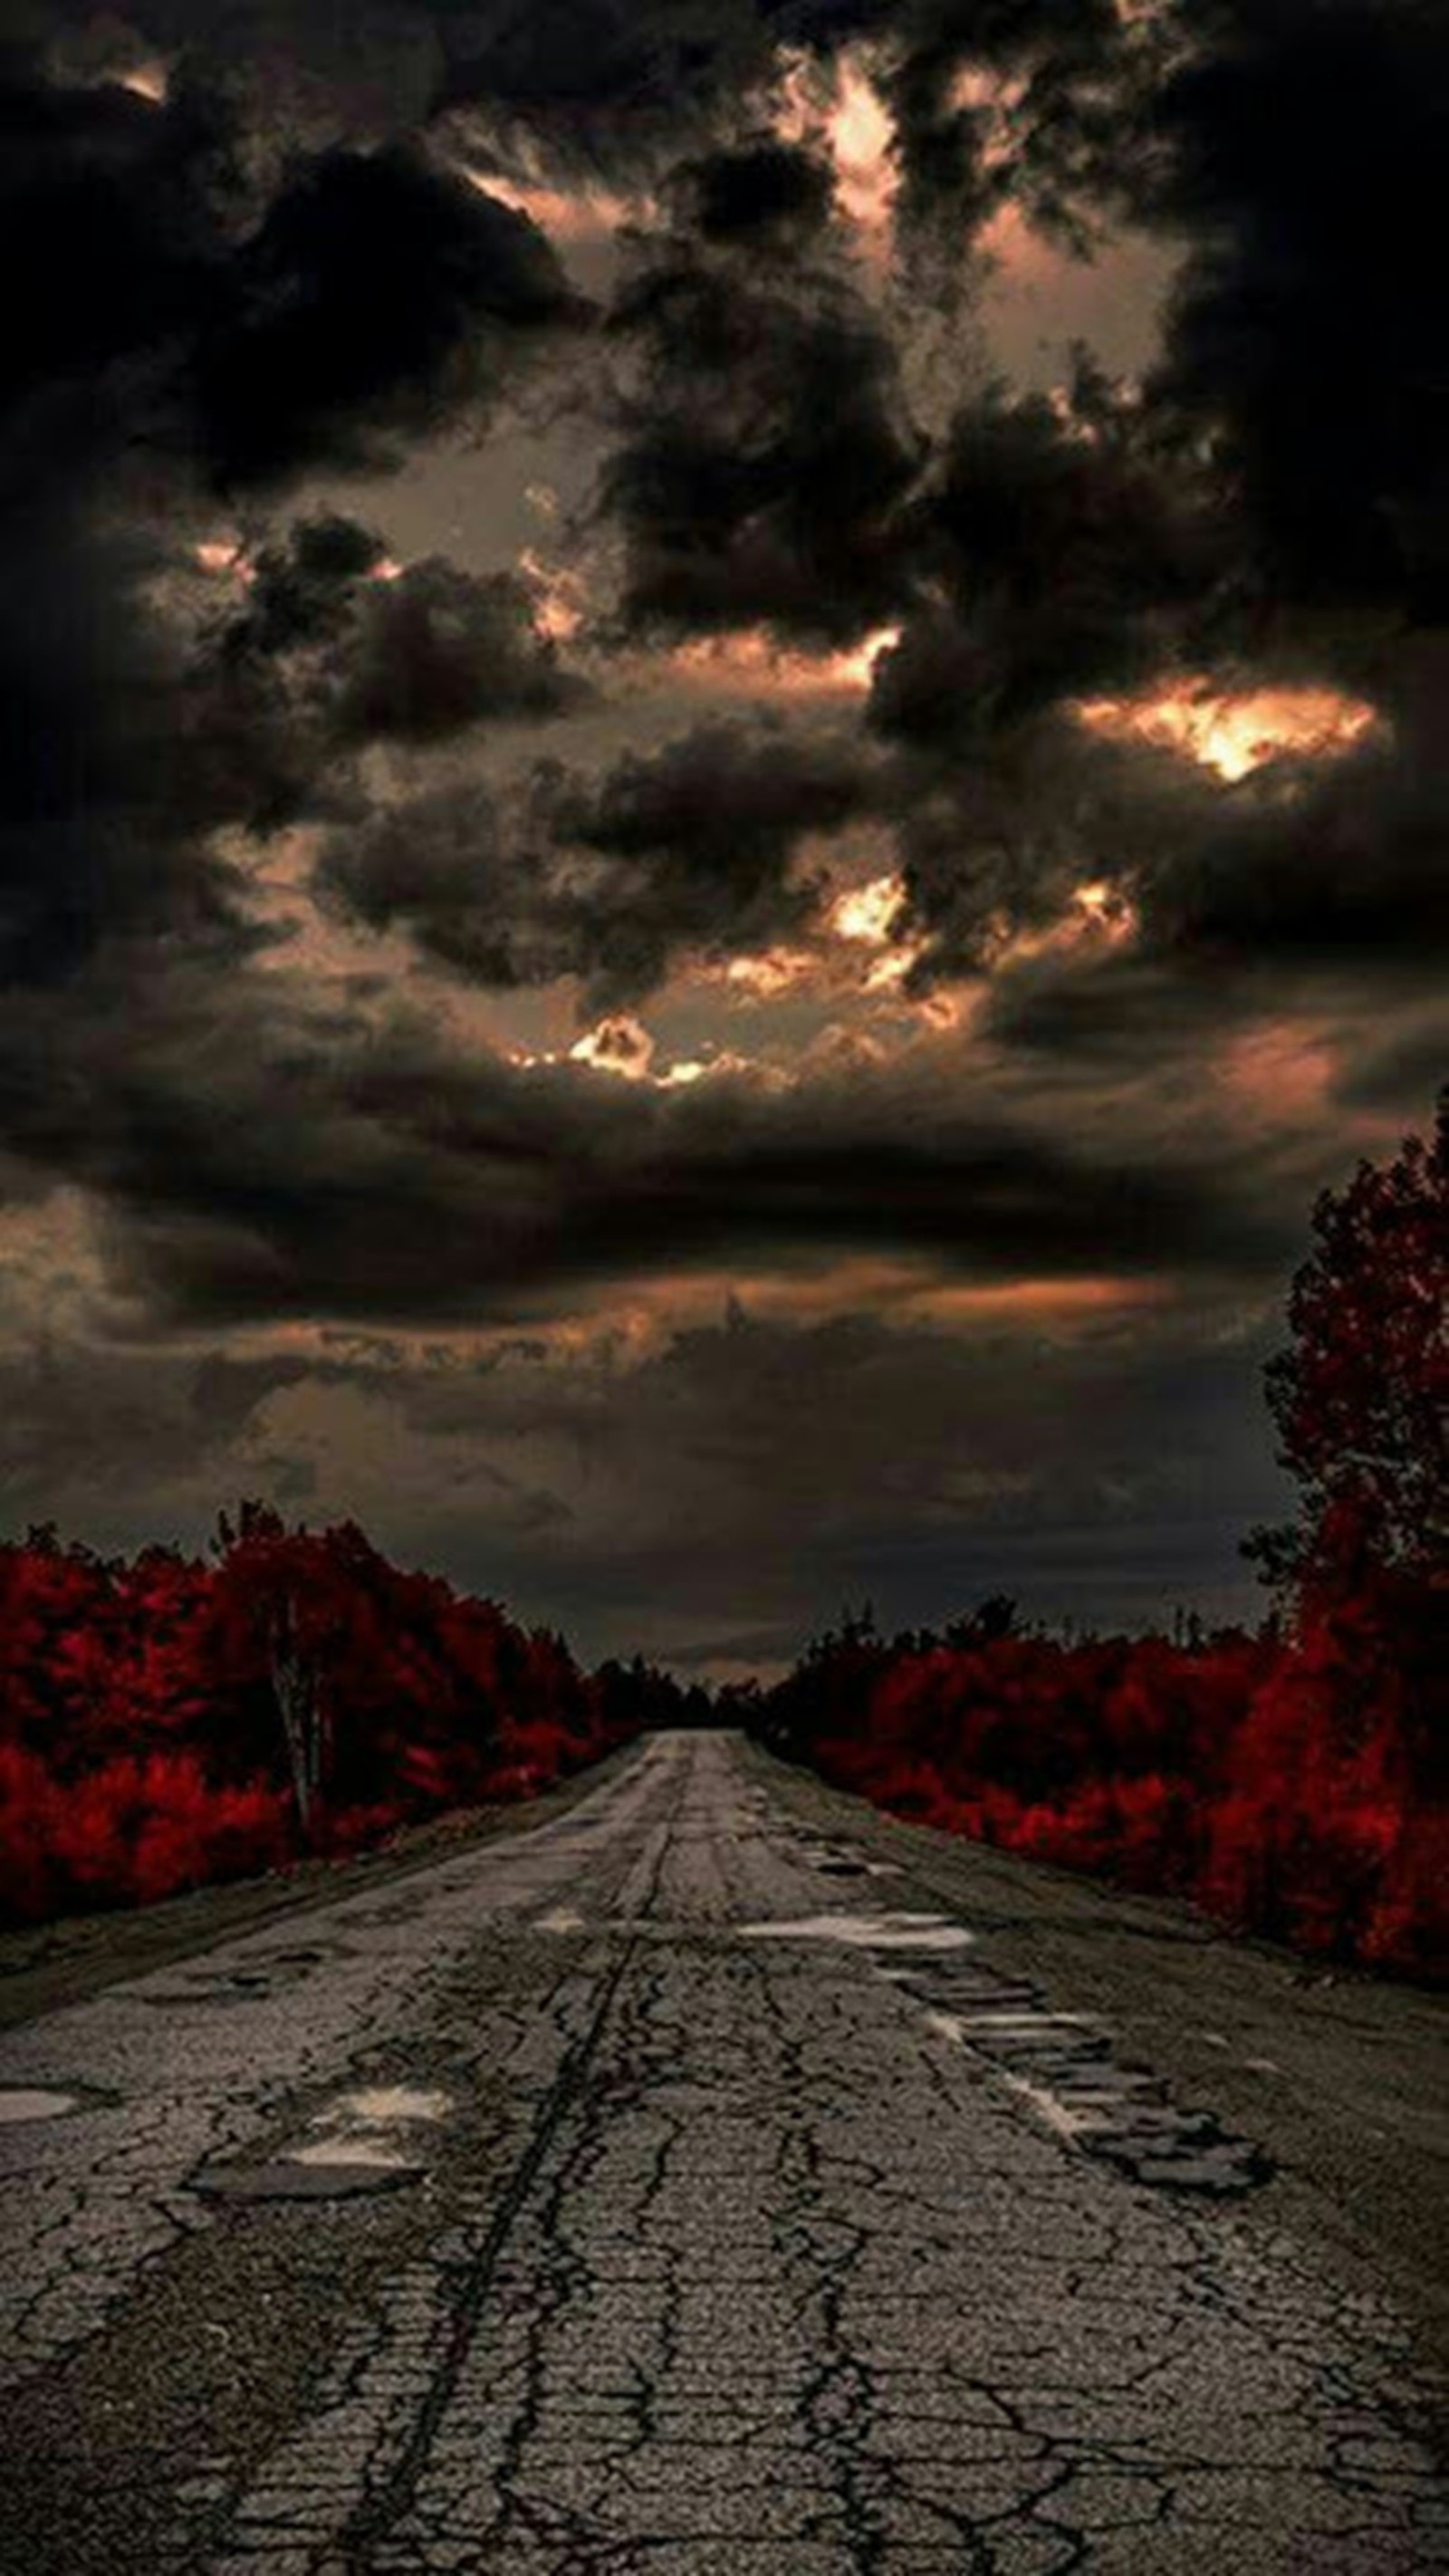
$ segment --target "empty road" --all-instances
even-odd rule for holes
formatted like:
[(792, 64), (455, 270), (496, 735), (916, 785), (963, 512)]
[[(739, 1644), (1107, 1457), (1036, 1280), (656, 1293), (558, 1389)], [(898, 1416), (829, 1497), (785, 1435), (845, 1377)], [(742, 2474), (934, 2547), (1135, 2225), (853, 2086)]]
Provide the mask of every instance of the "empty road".
[[(651, 1738), (550, 1815), (178, 1957), (11, 2029), (0, 2041), (2, 2553), (25, 2576), (436, 2576), (474, 2570), (517, 2576), (1031, 2576), (1397, 2576), (1449, 2565), (1449, 2490), (1435, 2471), (1412, 2184), (1430, 2144), (1422, 2082), (1384, 2054), (1382, 2103), (1331, 2109), (1330, 2024), (1283, 1999), (1293, 1971), (1092, 1891), (873, 1818), (727, 1735)], [(1431, 2004), (1357, 1988), (1355, 2031), (1420, 2046)], [(1383, 2256), (1353, 2160), (1382, 2150)], [(1283, 2036), (1254, 2042), (1235, 1994)]]

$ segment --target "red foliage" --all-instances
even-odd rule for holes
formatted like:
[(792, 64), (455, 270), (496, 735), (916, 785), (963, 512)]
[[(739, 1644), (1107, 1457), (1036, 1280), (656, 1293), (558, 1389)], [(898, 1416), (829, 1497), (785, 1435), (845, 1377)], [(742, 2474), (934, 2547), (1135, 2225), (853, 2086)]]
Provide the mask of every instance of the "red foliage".
[(1328, 1957), (1434, 1975), (1449, 1965), (1449, 1821), (1443, 1792), (1449, 1671), (1442, 1590), (1385, 1571), (1359, 1552), (1339, 1529), (1336, 1560), (1343, 1590), (1306, 1596), (1296, 1633), (1286, 1639), (1229, 1632), (1193, 1649), (1153, 1636), (1067, 1646), (1046, 1636), (1009, 1635), (956, 1644), (907, 1637), (890, 1646), (853, 1630), (820, 1646), (764, 1703), (760, 1729), (772, 1746), (903, 1816), (1140, 1890), (1178, 1893), (1233, 1924)]
[[(301, 1850), (348, 1851), (440, 1806), (531, 1795), (598, 1756), (629, 1731), (629, 1714), (580, 1671), (557, 1636), (521, 1630), (496, 1604), (458, 1594), (442, 1579), (393, 1568), (355, 1526), (289, 1531), (275, 1514), (253, 1505), (222, 1529), (210, 1562), (156, 1547), (110, 1562), (43, 1529), (0, 1549), (0, 1920), (33, 1920), (90, 1906), (144, 1902), (185, 1888), (277, 1867)], [(290, 1689), (296, 1726), (290, 1739), (284, 1707)]]
[(1321, 1195), (1313, 1216), (1314, 1248), (1293, 1281), (1288, 1310), (1291, 1342), (1268, 1366), (1268, 1393), (1280, 1440), (1280, 1459), (1300, 1482), (1303, 1528), (1297, 1562), (1310, 1581), (1334, 1575), (1336, 1525), (1382, 1566), (1430, 1580), (1449, 1563), (1449, 1093), (1445, 1090), (1432, 1139), (1407, 1138), (1398, 1156), (1380, 1168), (1364, 1163), (1344, 1190)]
[(1232, 1631), (1201, 1647), (1152, 1637), (1069, 1646), (1016, 1632), (1013, 1605), (997, 1597), (946, 1636), (882, 1643), (860, 1622), (818, 1646), (752, 1715), (768, 1742), (901, 1813), (1047, 1861), (1186, 1896), (1233, 1923), (1333, 1957), (1441, 1975), (1449, 1960), (1449, 1092), (1430, 1143), (1411, 1138), (1383, 1169), (1365, 1164), (1342, 1192), (1323, 1194), (1314, 1213), (1314, 1246), (1291, 1287), (1290, 1346), (1269, 1365), (1268, 1392), (1285, 1464), (1301, 1483), (1300, 1523), (1247, 1542), (1290, 1611), (1286, 1632), (1255, 1640)]

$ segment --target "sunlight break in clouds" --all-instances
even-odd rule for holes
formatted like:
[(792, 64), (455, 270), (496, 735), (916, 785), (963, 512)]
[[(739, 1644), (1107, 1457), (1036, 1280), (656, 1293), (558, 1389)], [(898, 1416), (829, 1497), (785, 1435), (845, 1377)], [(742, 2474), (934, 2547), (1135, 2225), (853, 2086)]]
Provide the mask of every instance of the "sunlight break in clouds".
[(1286, 686), (1239, 690), (1216, 688), (1208, 678), (1188, 677), (1138, 697), (1079, 701), (1073, 710), (1081, 724), (1112, 739), (1141, 741), (1172, 750), (1214, 770), (1231, 784), (1280, 757), (1331, 758), (1353, 748), (1379, 721), (1374, 707), (1325, 686)]
[(1138, 929), (1138, 910), (1121, 889), (1105, 879), (1081, 884), (1073, 890), (1065, 910), (1044, 927), (1029, 929), (1004, 927), (999, 947), (991, 958), (994, 968), (1014, 965), (1044, 955), (1058, 955), (1089, 947), (1099, 952), (1120, 946), (1131, 940)]
[(116, 84), (154, 105), (165, 104), (169, 91), (169, 75), (166, 63), (160, 57), (153, 57), (110, 75)]
[(453, 165), (472, 188), (528, 217), (551, 237), (567, 244), (616, 232), (621, 226), (645, 220), (652, 210), (650, 200), (591, 185), (562, 186), (538, 174), (514, 177), (499, 169), (483, 168), (462, 159)]
[(892, 156), (893, 123), (861, 53), (847, 48), (839, 57), (831, 79), (808, 55), (788, 56), (773, 124), (783, 143), (822, 143), (832, 165), (837, 198), (844, 215), (860, 235), (868, 257), (878, 262), (887, 256), (898, 180)]
[(906, 899), (905, 881), (897, 874), (886, 874), (846, 891), (836, 899), (829, 914), (829, 926), (838, 938), (881, 946), (891, 942), (894, 924)]
[(924, 952), (923, 941), (896, 937), (896, 926), (907, 898), (904, 880), (897, 874), (886, 874), (848, 890), (836, 898), (827, 917), (829, 929), (838, 940), (880, 951), (872, 960), (863, 978), (865, 992), (878, 994), (904, 982)]
[(668, 657), (671, 675), (691, 685), (801, 698), (822, 697), (869, 692), (876, 660), (899, 643), (902, 630), (895, 624), (876, 629), (849, 648), (818, 654), (781, 647), (766, 626), (755, 626), (695, 640), (676, 647)]
[(506, 1060), (523, 1071), (571, 1063), (605, 1075), (666, 1090), (687, 1088), (712, 1075), (755, 1070), (749, 1059), (724, 1051), (704, 1057), (671, 1059), (660, 1065), (656, 1040), (637, 1018), (625, 1012), (605, 1018), (581, 1035), (562, 1055), (552, 1050), (510, 1049)]
[(533, 548), (525, 548), (517, 558), (517, 569), (531, 591), (533, 621), (539, 632), (554, 642), (570, 642), (583, 627), (586, 610), (586, 585), (582, 573), (544, 559)]
[(740, 954), (730, 958), (723, 969), (723, 979), (729, 987), (759, 1000), (772, 1000), (818, 975), (819, 961), (810, 951), (777, 947), (765, 951)]

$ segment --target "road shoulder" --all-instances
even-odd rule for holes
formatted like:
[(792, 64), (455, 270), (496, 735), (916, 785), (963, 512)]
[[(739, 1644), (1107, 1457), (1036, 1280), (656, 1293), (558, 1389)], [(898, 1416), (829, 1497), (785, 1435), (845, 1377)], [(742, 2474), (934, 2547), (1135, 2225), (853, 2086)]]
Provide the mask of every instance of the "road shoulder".
[(1260, 2219), (1335, 2255), (1349, 2293), (1389, 2296), (1405, 2312), (1438, 2365), (1449, 2369), (1449, 2229), (1444, 2225), (1449, 2158), (1449, 1998), (1406, 1984), (1324, 1969), (1262, 1941), (1233, 1938), (1181, 1903), (1132, 1895), (892, 1817), (750, 1746), (742, 1758), (788, 1814), (898, 1868), (892, 1902), (946, 1908), (977, 1931), (983, 1963), (1035, 1980), (1053, 2005), (1098, 2016), (1116, 2034), (1123, 2054), (1164, 2078), (1181, 2108), (1201, 2108), (1266, 2151), (1276, 2172), (1253, 2202)]

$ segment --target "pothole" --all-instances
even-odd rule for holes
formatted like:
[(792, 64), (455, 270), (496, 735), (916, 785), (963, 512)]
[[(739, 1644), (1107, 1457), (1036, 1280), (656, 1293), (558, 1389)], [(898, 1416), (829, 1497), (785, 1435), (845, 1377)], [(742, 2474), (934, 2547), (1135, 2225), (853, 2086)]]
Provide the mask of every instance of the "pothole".
[(998, 2077), (1041, 2122), (1079, 2150), (1152, 2187), (1210, 2197), (1239, 2196), (1272, 2178), (1272, 2162), (1254, 2144), (1223, 2127), (1211, 2113), (1178, 2107), (1164, 2082), (1149, 2070), (1117, 2062), (1111, 2032), (1087, 2016), (1050, 2010), (1038, 1990), (974, 1963), (922, 1974), (879, 1971), (928, 2007), (924, 2019), (936, 2033), (991, 2063)]
[(421, 2179), (428, 2167), (415, 2150), (409, 2133), (444, 2120), (454, 2100), (444, 2089), (400, 2083), (362, 2085), (336, 2097), (309, 2121), (310, 2136), (257, 2164), (209, 2167), (193, 2178), (193, 2187), (207, 2196), (242, 2201), (346, 2199), (393, 2190)]
[(368, 2160), (349, 2160), (334, 2148), (326, 2161), (304, 2161), (317, 2151), (307, 2149), (259, 2166), (209, 2169), (192, 2178), (192, 2188), (207, 2197), (241, 2202), (298, 2201), (349, 2199), (392, 2191), (419, 2181), (426, 2169), (419, 2161), (408, 2159), (380, 2160), (375, 2152)]

